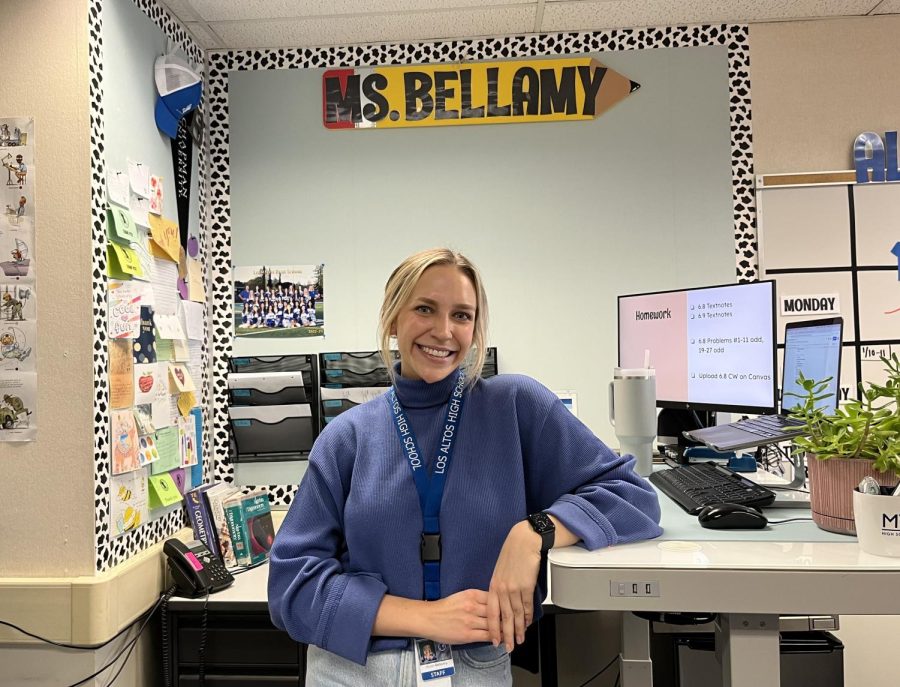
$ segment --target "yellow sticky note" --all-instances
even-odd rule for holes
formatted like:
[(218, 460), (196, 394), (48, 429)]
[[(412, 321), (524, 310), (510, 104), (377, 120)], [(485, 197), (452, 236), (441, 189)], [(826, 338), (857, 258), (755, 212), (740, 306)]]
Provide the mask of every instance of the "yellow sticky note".
[(152, 509), (162, 507), (169, 506), (181, 500), (182, 496), (177, 487), (172, 477), (169, 473), (163, 473), (149, 476), (149, 507)]
[(134, 276), (144, 276), (140, 263), (139, 255), (132, 248), (111, 242), (107, 246), (107, 271), (110, 277), (121, 279), (128, 279)]
[(191, 409), (197, 405), (195, 394), (192, 392), (185, 392), (180, 394), (177, 403), (179, 411), (183, 417), (187, 417), (190, 415)]
[(174, 262), (179, 262), (179, 253), (181, 248), (179, 240), (179, 228), (177, 223), (159, 216), (150, 213), (149, 220), (151, 233), (152, 243), (162, 250), (166, 258)]

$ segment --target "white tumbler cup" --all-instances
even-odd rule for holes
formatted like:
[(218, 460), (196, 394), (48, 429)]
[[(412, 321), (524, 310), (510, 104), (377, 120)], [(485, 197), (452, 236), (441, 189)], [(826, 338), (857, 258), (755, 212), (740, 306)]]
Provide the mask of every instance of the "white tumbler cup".
[(609, 418), (619, 441), (620, 453), (634, 455), (636, 459), (635, 470), (640, 476), (648, 476), (652, 471), (652, 445), (657, 433), (656, 392), (655, 370), (651, 368), (614, 368), (613, 380), (609, 386)]

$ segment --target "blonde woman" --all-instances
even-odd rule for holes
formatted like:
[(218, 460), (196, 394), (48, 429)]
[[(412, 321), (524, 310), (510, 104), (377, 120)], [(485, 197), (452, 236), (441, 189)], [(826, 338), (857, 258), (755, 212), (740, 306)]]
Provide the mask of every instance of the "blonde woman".
[(488, 307), (480, 273), (466, 257), (446, 249), (432, 249), (408, 257), (393, 272), (386, 285), (378, 332), (385, 364), (393, 366), (389, 343), (395, 341), (401, 360), (393, 368), (394, 386), (385, 394), (338, 416), (324, 430), (311, 452), (309, 467), (272, 548), (268, 601), (273, 621), (298, 641), (309, 644), (307, 685), (414, 685), (422, 668), (415, 640), (452, 646), (453, 687), (511, 686), (509, 652), (524, 639), (525, 628), (538, 617), (545, 590), (539, 586), (539, 571), (547, 548), (582, 543), (590, 550), (659, 535), (659, 506), (653, 490), (632, 471), (633, 458), (616, 456), (546, 388), (524, 375), (500, 375), (483, 381), (479, 376), (485, 355)]

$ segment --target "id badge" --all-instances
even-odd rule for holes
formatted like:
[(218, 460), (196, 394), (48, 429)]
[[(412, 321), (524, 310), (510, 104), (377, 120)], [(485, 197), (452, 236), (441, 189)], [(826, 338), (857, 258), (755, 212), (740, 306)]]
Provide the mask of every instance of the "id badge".
[(436, 642), (429, 639), (414, 639), (414, 644), (416, 663), (416, 673), (417, 687), (451, 687), (451, 677), (454, 673), (454, 664), (450, 645)]

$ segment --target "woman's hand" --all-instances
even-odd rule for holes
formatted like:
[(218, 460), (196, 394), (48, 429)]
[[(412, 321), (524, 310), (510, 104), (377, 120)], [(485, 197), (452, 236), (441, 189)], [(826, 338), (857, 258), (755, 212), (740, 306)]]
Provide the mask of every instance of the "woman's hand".
[(439, 600), (427, 602), (427, 610), (429, 630), (423, 636), (441, 643), (452, 644), (461, 644), (491, 641), (488, 631), (488, 593), (482, 590), (468, 589)]
[(414, 600), (390, 595), (384, 597), (378, 611), (373, 628), (372, 636), (413, 637), (422, 637), (446, 644), (461, 644), (491, 641), (487, 624), (488, 606), (488, 591), (470, 589), (458, 592), (445, 598), (433, 601)]
[(535, 532), (527, 521), (522, 521), (512, 527), (504, 543), (495, 566), (488, 593), (487, 622), (491, 642), (496, 646), (503, 642), (507, 651), (511, 652), (515, 645), (524, 642), (525, 629), (532, 623), (534, 617), (533, 598), (541, 561), (541, 536)]

